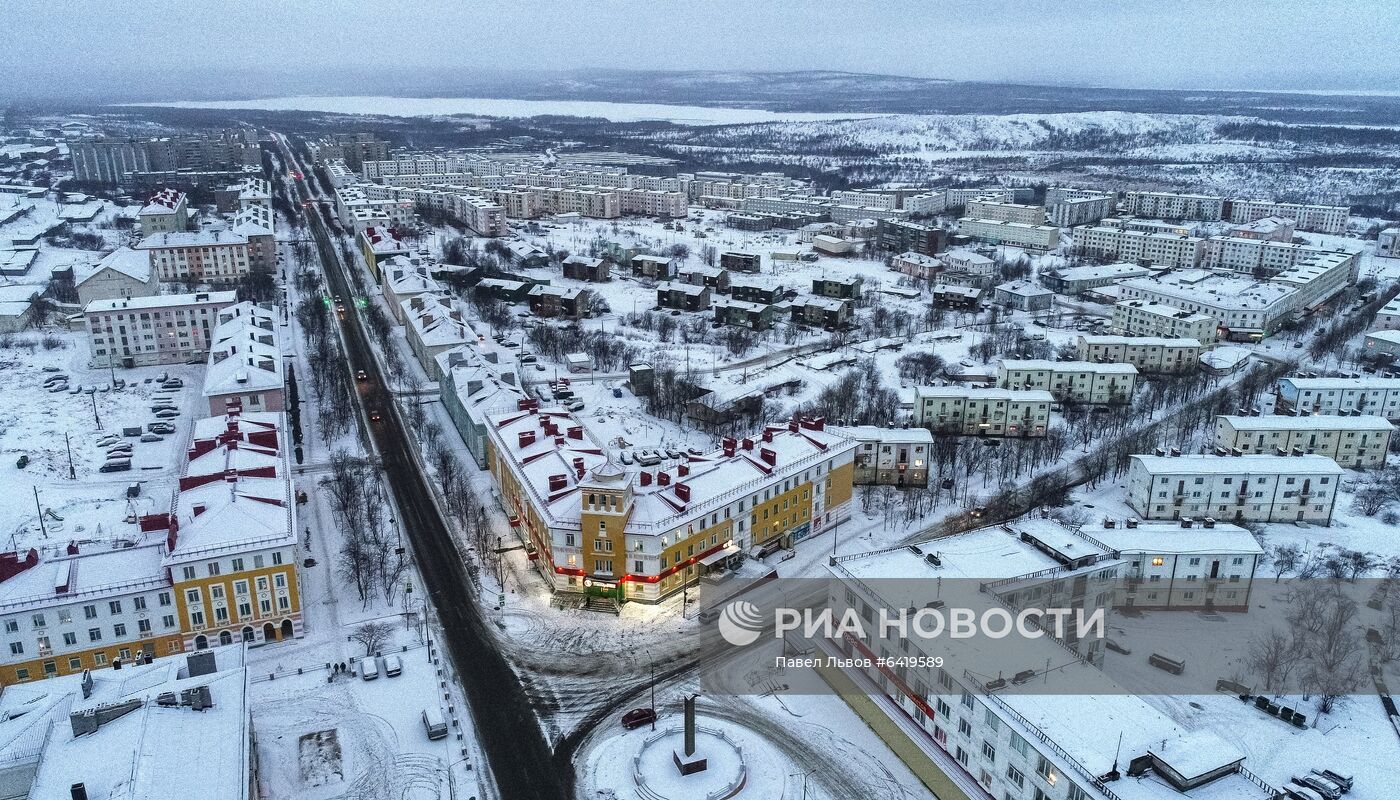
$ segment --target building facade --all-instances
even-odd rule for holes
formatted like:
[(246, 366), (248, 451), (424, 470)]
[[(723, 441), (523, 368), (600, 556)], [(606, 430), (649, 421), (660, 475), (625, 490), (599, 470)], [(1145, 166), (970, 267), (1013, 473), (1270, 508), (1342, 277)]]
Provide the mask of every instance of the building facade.
[(1303, 522), (1329, 526), (1343, 470), (1332, 458), (1319, 455), (1283, 456), (1270, 455), (1228, 456), (1202, 455), (1161, 456), (1131, 455), (1128, 478), (1128, 504), (1146, 520), (1182, 519), (1265, 522)]
[(129, 367), (188, 363), (207, 358), (218, 313), (236, 302), (236, 292), (228, 291), (94, 301), (85, 308), (84, 315), (89, 334), (92, 367), (124, 366)]
[(1124, 363), (1132, 365), (1143, 373), (1178, 373), (1196, 370), (1203, 347), (1199, 340), (1188, 338), (1178, 338), (1082, 335), (1078, 339), (1078, 355), (1081, 360), (1108, 363)]
[(1384, 466), (1394, 425), (1381, 416), (1327, 415), (1294, 416), (1274, 414), (1258, 416), (1220, 415), (1216, 417), (1215, 445), (1217, 453), (1237, 451), (1246, 454), (1280, 455), (1299, 454), (1315, 454), (1330, 457), (1343, 467), (1354, 469), (1378, 468)]
[(916, 389), (914, 415), (917, 424), (939, 434), (1036, 437), (1045, 435), (1049, 431), (1051, 408), (1056, 402), (1053, 394), (1044, 390), (1020, 390), (951, 386), (941, 387), (920, 387)]
[(1124, 363), (1096, 363), (1084, 361), (1003, 360), (998, 363), (997, 387), (1021, 390), (1038, 389), (1050, 392), (1057, 400), (1093, 404), (1114, 404), (1130, 402), (1135, 388), (1138, 371), (1133, 365)]

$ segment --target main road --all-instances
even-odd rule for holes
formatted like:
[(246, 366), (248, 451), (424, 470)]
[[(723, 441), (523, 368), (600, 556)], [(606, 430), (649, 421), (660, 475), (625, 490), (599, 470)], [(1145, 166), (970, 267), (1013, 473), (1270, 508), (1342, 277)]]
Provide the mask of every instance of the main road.
[[(471, 592), (466, 569), (410, 448), (415, 446), (394, 406), (354, 303), (347, 302), (340, 323), (349, 371), (363, 370), (369, 378), (366, 390), (357, 394), (357, 401), (381, 412), (367, 427), (379, 453), (422, 577), (442, 625), (446, 649), (467, 697), (476, 731), (498, 790), (504, 800), (572, 800), (573, 770), (566, 757), (557, 762), (518, 677), (510, 667)], [(320, 204), (309, 193), (305, 180), (294, 180), (331, 292), (349, 300), (353, 295), (347, 271), (331, 238)], [(283, 137), (277, 136), (287, 167), (308, 175)]]

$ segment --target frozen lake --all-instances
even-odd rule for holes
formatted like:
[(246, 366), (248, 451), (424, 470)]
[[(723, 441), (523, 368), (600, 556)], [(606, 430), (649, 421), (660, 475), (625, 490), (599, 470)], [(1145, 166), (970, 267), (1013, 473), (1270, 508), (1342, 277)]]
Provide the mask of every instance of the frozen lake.
[(524, 117), (551, 115), (603, 118), (615, 122), (664, 121), (688, 125), (708, 125), (869, 118), (881, 114), (778, 112), (754, 109), (591, 101), (495, 99), (491, 98), (422, 98), (379, 96), (300, 96), (242, 100), (186, 101), (135, 104), (131, 105), (189, 108), (266, 110), (281, 111), (291, 110), (348, 114), (369, 114), (406, 117), (467, 114), (490, 117)]

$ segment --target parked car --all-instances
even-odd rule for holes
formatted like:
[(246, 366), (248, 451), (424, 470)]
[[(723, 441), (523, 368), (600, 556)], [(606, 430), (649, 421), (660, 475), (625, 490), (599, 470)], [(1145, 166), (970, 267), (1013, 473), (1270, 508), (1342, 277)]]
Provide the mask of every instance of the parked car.
[(155, 412), (155, 417), (162, 419), (171, 419), (180, 416), (180, 412), (178, 410), (170, 409)]
[(623, 397), (623, 393), (621, 388), (615, 387), (612, 390), (612, 396), (615, 398), (619, 398)]
[(367, 657), (361, 660), (361, 676), (364, 681), (376, 680), (380, 675), (380, 671), (378, 663), (376, 659), (372, 657)]
[(122, 471), (129, 471), (131, 468), (131, 463), (129, 459), (108, 461), (99, 467), (99, 472), (108, 473)]
[(581, 411), (585, 408), (585, 404), (582, 400), (574, 398), (576, 399), (570, 399), (566, 404), (566, 408), (571, 412)]
[(440, 712), (435, 709), (426, 709), (422, 711), (421, 717), (427, 737), (431, 740), (435, 740), (445, 738), (448, 734), (448, 728)]
[(624, 714), (621, 721), (624, 728), (630, 730), (653, 723), (657, 717), (655, 709), (648, 707), (632, 709)]
[(398, 677), (402, 672), (402, 661), (400, 657), (396, 655), (390, 655), (382, 658), (384, 672), (387, 677)]
[(140, 438), (140, 442), (155, 442), (162, 441), (164, 437), (154, 433), (145, 433)]
[(183, 388), (183, 380), (179, 378), (173, 378), (162, 382), (163, 388), (169, 390)]

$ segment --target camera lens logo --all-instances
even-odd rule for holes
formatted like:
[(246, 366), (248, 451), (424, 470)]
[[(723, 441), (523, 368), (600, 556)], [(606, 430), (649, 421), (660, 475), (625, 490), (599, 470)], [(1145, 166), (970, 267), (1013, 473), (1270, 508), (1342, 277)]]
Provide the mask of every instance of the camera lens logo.
[(743, 647), (751, 644), (759, 639), (762, 625), (762, 616), (757, 606), (747, 600), (735, 600), (726, 605), (718, 619), (718, 629), (723, 639), (734, 646)]

